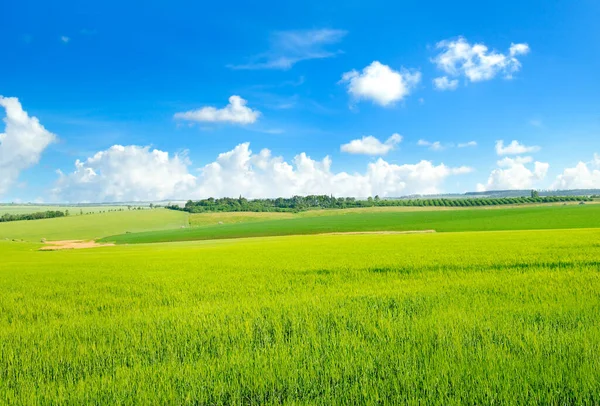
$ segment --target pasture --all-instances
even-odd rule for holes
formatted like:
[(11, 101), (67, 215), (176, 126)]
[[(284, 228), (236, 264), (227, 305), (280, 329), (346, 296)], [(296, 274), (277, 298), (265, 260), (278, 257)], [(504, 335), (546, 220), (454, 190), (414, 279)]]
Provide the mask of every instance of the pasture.
[(187, 213), (161, 209), (137, 210), (117, 212), (98, 213), (80, 216), (72, 216), (48, 219), (27, 221), (19, 221), (0, 223), (0, 240), (7, 239), (21, 239), (29, 241), (39, 241), (42, 237), (51, 240), (84, 239), (93, 239), (117, 233), (138, 232), (152, 230), (177, 229), (188, 226), (188, 217)]
[(106, 206), (102, 205), (98, 206), (76, 205), (67, 206), (63, 205), (27, 205), (5, 204), (0, 204), (0, 216), (6, 213), (11, 214), (26, 214), (51, 210), (65, 211), (68, 210), (71, 215), (76, 215), (97, 213), (118, 210), (127, 210), (127, 206)]
[[(302, 213), (299, 216), (287, 213), (267, 213), (278, 217), (261, 221), (251, 220), (182, 229), (171, 229), (112, 236), (100, 240), (105, 242), (128, 243), (144, 243), (254, 237), (351, 232), (434, 230), (439, 232), (516, 230), (539, 229), (558, 229), (600, 227), (600, 205), (570, 206), (550, 206), (484, 209), (478, 208), (454, 210), (371, 210), (363, 211), (325, 210)], [(209, 217), (213, 214), (192, 215), (193, 219), (203, 216)], [(241, 216), (236, 213), (228, 213), (234, 216)], [(199, 220), (192, 220), (197, 225)]]
[[(188, 220), (184, 213), (154, 210), (80, 216), (89, 221), (70, 230), (76, 217), (2, 224), (0, 228), (17, 223), (39, 227), (21, 231), (26, 242), (0, 241), (0, 403), (17, 404), (420, 404), (594, 404), (600, 403), (600, 232), (598, 208), (560, 206), (549, 212), (538, 208), (410, 212), (369, 212), (259, 220), (193, 227), (191, 231), (248, 227), (255, 230), (276, 223), (306, 231), (324, 221), (325, 229), (340, 228), (339, 218), (354, 228), (375, 222), (382, 228), (391, 223), (416, 229), (439, 228), (438, 233), (403, 235), (299, 235), (124, 245), (83, 250), (41, 252), (37, 236), (56, 228), (59, 238), (90, 238), (132, 230), (169, 230), (177, 234)], [(447, 218), (437, 213), (458, 213)], [(362, 224), (357, 217), (370, 219)]]

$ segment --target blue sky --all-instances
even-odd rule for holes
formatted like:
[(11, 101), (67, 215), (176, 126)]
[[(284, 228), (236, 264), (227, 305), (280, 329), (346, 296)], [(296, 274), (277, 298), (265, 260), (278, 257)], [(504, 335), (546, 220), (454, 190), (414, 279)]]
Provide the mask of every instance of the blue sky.
[[(412, 193), (461, 192), (479, 189), (600, 187), (600, 79), (600, 2), (582, 1), (474, 2), (394, 2), (390, 1), (298, 2), (146, 2), (142, 5), (125, 2), (7, 2), (0, 12), (0, 36), (4, 50), (0, 69), (0, 94), (13, 105), (0, 145), (0, 201), (100, 201), (169, 199), (241, 194), (251, 197), (315, 193), (397, 196)], [(223, 110), (235, 95), (238, 108)], [(13, 98), (28, 117), (19, 119)], [(498, 148), (499, 139), (512, 148)], [(34, 116), (42, 127), (31, 124)]]

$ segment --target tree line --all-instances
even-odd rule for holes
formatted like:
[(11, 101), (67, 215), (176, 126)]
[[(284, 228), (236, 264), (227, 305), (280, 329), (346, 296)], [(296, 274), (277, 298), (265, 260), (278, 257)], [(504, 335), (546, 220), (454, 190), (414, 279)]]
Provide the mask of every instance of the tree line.
[(69, 213), (67, 209), (65, 212), (61, 211), (54, 211), (50, 210), (48, 211), (40, 212), (24, 214), (11, 214), (7, 213), (3, 214), (0, 218), (0, 222), (5, 222), (27, 220), (33, 220), (44, 219), (69, 216)]
[(531, 197), (481, 198), (426, 198), (404, 199), (382, 199), (377, 196), (362, 200), (348, 197), (344, 198), (336, 198), (332, 196), (322, 195), (296, 196), (289, 198), (263, 199), (229, 198), (210, 198), (196, 201), (188, 200), (184, 207), (169, 204), (165, 207), (172, 210), (180, 210), (192, 213), (215, 212), (295, 212), (316, 209), (337, 209), (371, 207), (416, 206), (453, 207), (469, 207), (507, 205), (535, 203), (580, 202), (592, 201), (590, 197), (582, 196), (536, 196), (533, 192)]

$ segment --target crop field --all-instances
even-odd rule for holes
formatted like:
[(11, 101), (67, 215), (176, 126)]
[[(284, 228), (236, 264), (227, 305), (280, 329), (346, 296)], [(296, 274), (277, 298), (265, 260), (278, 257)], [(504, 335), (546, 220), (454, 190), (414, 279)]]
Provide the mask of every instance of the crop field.
[(29, 241), (39, 241), (42, 237), (51, 240), (76, 239), (92, 239), (113, 234), (153, 230), (176, 229), (188, 225), (188, 217), (186, 213), (162, 209), (138, 210), (118, 212), (97, 213), (83, 216), (75, 216), (29, 221), (19, 221), (0, 223), (0, 240), (7, 239), (21, 239)]
[[(26, 241), (0, 240), (0, 404), (481, 404), (600, 404), (600, 206), (557, 207), (479, 210), (338, 213), (275, 219), (270, 217), (251, 220), (219, 218), (223, 224), (195, 223), (183, 213), (164, 210), (133, 211), (0, 224), (0, 238), (9, 226)], [(127, 236), (174, 234), (211, 230), (213, 240), (121, 245), (81, 250), (39, 251), (39, 238), (54, 231), (57, 239), (102, 237), (131, 231)], [(433, 234), (307, 235), (328, 230), (344, 231), (344, 222), (353, 230), (378, 228), (437, 229)], [(275, 224), (296, 234), (225, 240), (232, 236), (249, 237)], [(239, 228), (255, 231), (238, 234), (213, 231)], [(139, 230), (170, 230), (165, 233), (135, 234)], [(179, 229), (189, 221), (197, 227)]]
[(0, 204), (0, 216), (6, 213), (11, 214), (26, 214), (51, 210), (65, 211), (68, 210), (73, 215), (87, 214), (103, 212), (111, 210), (127, 210), (127, 206), (66, 206), (44, 205), (4, 205)]
[[(288, 213), (267, 213), (276, 215), (283, 214), (288, 216), (262, 221), (240, 221), (238, 213), (229, 213), (239, 219), (235, 222), (182, 229), (171, 229), (111, 236), (102, 240), (120, 243), (143, 243), (233, 238), (345, 232), (397, 231), (434, 230), (438, 232), (550, 229), (600, 227), (600, 205), (570, 206), (532, 207), (492, 209), (435, 210), (421, 210), (401, 211), (397, 210), (357, 211), (344, 212), (343, 210), (327, 211), (319, 211), (314, 214), (297, 217)], [(192, 219), (212, 215), (192, 215)], [(199, 220), (192, 220), (193, 224), (199, 224)]]

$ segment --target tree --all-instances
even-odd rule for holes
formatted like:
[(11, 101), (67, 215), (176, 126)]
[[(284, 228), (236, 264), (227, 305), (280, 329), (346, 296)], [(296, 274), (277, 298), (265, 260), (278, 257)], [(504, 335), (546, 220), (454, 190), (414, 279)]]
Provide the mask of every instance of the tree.
[(538, 198), (539, 196), (539, 192), (536, 190), (532, 190), (531, 193), (531, 197), (534, 198)]

